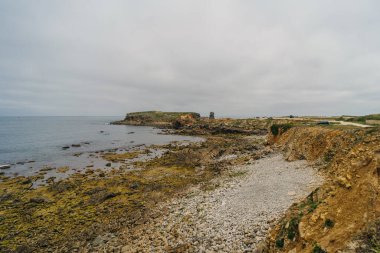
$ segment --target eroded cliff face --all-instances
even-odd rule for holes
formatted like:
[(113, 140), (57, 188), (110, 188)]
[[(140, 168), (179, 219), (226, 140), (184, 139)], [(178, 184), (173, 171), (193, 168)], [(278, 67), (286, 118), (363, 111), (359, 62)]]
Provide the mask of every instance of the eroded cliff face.
[(380, 131), (375, 129), (367, 130), (339, 130), (331, 128), (317, 127), (294, 127), (282, 134), (270, 138), (276, 146), (283, 150), (288, 160), (305, 159), (318, 166), (326, 178), (325, 184), (314, 192), (306, 199), (300, 203), (293, 205), (283, 219), (273, 230), (268, 238), (270, 252), (358, 252), (365, 251), (370, 252), (372, 245), (366, 245), (357, 238), (367, 227), (379, 220), (380, 208), (379, 194), (380, 190), (379, 182), (380, 174)]

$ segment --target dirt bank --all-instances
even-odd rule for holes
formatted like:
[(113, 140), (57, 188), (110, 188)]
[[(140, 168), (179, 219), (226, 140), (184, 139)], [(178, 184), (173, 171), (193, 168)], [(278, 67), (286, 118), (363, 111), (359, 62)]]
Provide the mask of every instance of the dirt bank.
[[(380, 205), (378, 196), (380, 191), (379, 185), (380, 163), (380, 135), (378, 130), (343, 130), (319, 127), (297, 127), (289, 130), (280, 136), (273, 137), (275, 144), (285, 152), (287, 160), (305, 159), (319, 166), (327, 178), (326, 182), (316, 191), (302, 202), (290, 209), (287, 214), (272, 232), (269, 240), (271, 252), (349, 252), (369, 252), (377, 246), (367, 244), (359, 239), (362, 233), (379, 219)], [(290, 221), (297, 221), (293, 224), (296, 232), (294, 236), (289, 237), (288, 229)], [(379, 233), (376, 229), (373, 233)]]

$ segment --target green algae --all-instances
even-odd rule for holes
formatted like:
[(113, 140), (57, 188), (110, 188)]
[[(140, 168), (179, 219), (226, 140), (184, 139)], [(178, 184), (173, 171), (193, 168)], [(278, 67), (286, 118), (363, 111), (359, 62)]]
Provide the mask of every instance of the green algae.
[(115, 162), (124, 162), (125, 160), (137, 158), (141, 153), (142, 152), (136, 151), (132, 151), (134, 152), (129, 152), (121, 153), (121, 154), (113, 152), (114, 153), (106, 153), (102, 155), (102, 158), (108, 161)]
[(208, 172), (204, 171), (200, 175), (194, 168), (172, 165), (164, 158), (165, 167), (159, 166), (163, 161), (156, 161), (143, 170), (122, 173), (108, 172), (105, 177), (97, 177), (91, 174), (74, 174), (70, 178), (33, 189), (31, 179), (22, 177), (6, 180), (0, 183), (0, 251), (4, 252), (13, 251), (20, 247), (26, 247), (34, 251), (43, 251), (48, 248), (69, 248), (68, 241), (83, 241), (90, 240), (101, 230), (115, 229), (122, 224), (127, 224), (134, 214), (153, 207), (158, 202), (167, 199), (192, 184), (196, 184), (209, 179)]
[[(169, 150), (160, 157), (144, 161), (137, 161), (132, 164), (140, 170), (113, 169), (106, 171), (98, 169), (89, 169), (84, 173), (73, 173), (69, 178), (55, 182), (52, 179), (48, 185), (34, 188), (33, 184), (38, 177), (29, 177), (5, 178), (0, 183), (0, 252), (9, 252), (20, 250), (42, 252), (53, 250), (60, 252), (69, 252), (82, 247), (101, 233), (116, 231), (122, 228), (132, 226), (146, 219), (145, 215), (159, 203), (173, 197), (186, 190), (189, 186), (200, 184), (205, 189), (211, 186), (207, 183), (225, 168), (224, 162), (217, 161), (218, 157), (254, 150), (252, 142), (235, 135), (209, 137), (205, 142), (192, 144), (185, 146), (172, 144), (161, 147)], [(104, 155), (109, 159), (118, 160), (127, 159), (142, 152), (138, 151), (121, 154), (112, 153)], [(228, 163), (242, 163), (245, 159), (237, 159)]]

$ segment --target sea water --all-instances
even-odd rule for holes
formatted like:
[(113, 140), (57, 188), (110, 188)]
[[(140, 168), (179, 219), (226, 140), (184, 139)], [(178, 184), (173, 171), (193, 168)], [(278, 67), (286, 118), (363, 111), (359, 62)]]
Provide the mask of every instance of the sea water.
[[(79, 165), (74, 155), (79, 153), (84, 154), (92, 152), (120, 148), (126, 148), (143, 144), (147, 145), (154, 144), (165, 144), (175, 141), (196, 141), (200, 138), (192, 137), (160, 134), (160, 130), (150, 127), (115, 125), (109, 124), (110, 122), (121, 119), (118, 117), (0, 117), (0, 165), (7, 164), (12, 164), (11, 169), (5, 170), (7, 174), (14, 173), (21, 175), (30, 175), (43, 166), (84, 166), (86, 161), (81, 159)], [(72, 144), (79, 144), (81, 147), (72, 147)], [(66, 145), (68, 149), (63, 149)]]

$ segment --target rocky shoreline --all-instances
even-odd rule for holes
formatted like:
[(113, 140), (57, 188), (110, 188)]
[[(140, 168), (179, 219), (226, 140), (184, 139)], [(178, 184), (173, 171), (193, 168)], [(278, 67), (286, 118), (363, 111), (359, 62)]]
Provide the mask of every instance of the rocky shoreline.
[(210, 189), (205, 191), (196, 186), (192, 188), (183, 196), (162, 204), (158, 207), (158, 211), (150, 217), (147, 222), (130, 230), (126, 230), (109, 240), (100, 237), (89, 246), (88, 252), (211, 252), (263, 252), (265, 247), (265, 239), (269, 230), (291, 205), (297, 200), (301, 200), (323, 182), (322, 177), (304, 161), (290, 162), (285, 161), (281, 154), (273, 153), (248, 165), (239, 166), (232, 168), (227, 176), (212, 180), (209, 184)]
[[(206, 141), (195, 143), (175, 143), (145, 147), (140, 150), (102, 153), (98, 156), (106, 162), (106, 170), (90, 167), (82, 173), (75, 173), (59, 181), (52, 180), (41, 186), (33, 188), (33, 184), (39, 177), (2, 177), (0, 184), (0, 252), (11, 252), (253, 252), (257, 253), (272, 252), (367, 252), (378, 247), (379, 227), (376, 222), (379, 216), (379, 198), (380, 152), (378, 148), (380, 137), (377, 127), (369, 130), (331, 126), (310, 126), (303, 122), (297, 124), (281, 121), (254, 119), (193, 119), (186, 116), (167, 132), (202, 136)], [(148, 154), (153, 149), (164, 151), (151, 159), (133, 160), (137, 157)]]
[[(243, 135), (215, 135), (207, 137), (204, 142), (186, 143), (176, 143), (144, 147), (138, 151), (110, 152), (99, 153), (99, 157), (112, 164), (117, 165), (103, 169), (88, 166), (84, 171), (77, 171), (66, 178), (58, 180), (47, 180), (45, 185), (35, 184), (41, 179), (41, 175), (27, 177), (23, 176), (9, 177), (2, 176), (0, 184), (0, 211), (1, 215), (0, 232), (0, 251), (5, 252), (71, 252), (80, 251), (86, 249), (86, 245), (104, 233), (113, 233), (127, 227), (131, 228), (148, 219), (149, 215), (160, 203), (174, 198), (179, 194), (186, 193), (189, 188), (197, 185), (206, 189), (210, 180), (226, 174), (229, 167), (260, 158), (266, 153), (263, 143), (264, 138), (254, 139), (248, 138)], [(165, 150), (160, 156), (155, 156), (150, 159), (135, 160), (137, 156), (149, 154), (152, 149)], [(69, 167), (55, 169), (59, 174), (71, 173)]]

